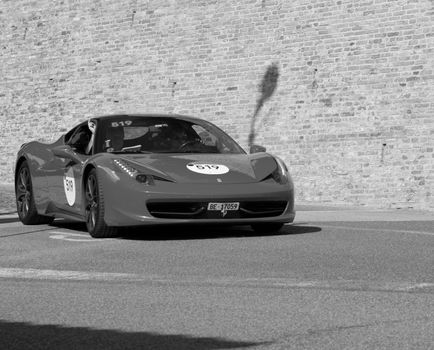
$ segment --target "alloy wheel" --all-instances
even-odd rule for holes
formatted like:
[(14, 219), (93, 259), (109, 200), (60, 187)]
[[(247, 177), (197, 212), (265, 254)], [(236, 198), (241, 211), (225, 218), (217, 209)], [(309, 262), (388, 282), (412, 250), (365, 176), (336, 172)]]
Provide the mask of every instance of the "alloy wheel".
[(29, 171), (27, 167), (21, 167), (17, 181), (17, 206), (18, 212), (21, 218), (25, 218), (30, 210), (31, 200), (31, 190), (30, 175)]
[(87, 178), (85, 194), (86, 198), (86, 222), (89, 230), (93, 230), (96, 226), (98, 206), (98, 200), (97, 181), (95, 175), (92, 174)]

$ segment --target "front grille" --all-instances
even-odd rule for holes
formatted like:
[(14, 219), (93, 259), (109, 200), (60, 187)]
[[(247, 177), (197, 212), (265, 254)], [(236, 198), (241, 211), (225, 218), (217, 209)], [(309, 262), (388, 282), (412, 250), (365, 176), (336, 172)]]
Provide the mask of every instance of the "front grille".
[[(222, 218), (226, 219), (247, 218), (253, 218), (272, 217), (282, 215), (287, 205), (287, 201), (241, 201), (239, 211), (227, 211), (224, 217), (220, 211), (207, 211), (208, 202), (151, 202), (153, 201), (147, 203), (147, 208), (151, 215), (157, 218), (190, 219), (213, 219)], [(231, 201), (222, 201), (216, 200), (212, 202), (233, 202)]]

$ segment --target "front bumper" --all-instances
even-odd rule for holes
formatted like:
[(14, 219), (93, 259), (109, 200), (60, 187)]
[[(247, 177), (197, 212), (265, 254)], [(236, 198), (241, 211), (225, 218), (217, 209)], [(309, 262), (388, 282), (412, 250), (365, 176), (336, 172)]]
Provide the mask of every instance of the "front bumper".
[[(110, 170), (100, 169), (98, 170), (107, 173), (99, 177), (102, 181), (105, 212), (104, 220), (108, 226), (130, 226), (166, 224), (224, 224), (239, 225), (266, 222), (276, 222), (285, 223), (292, 222), (295, 216), (294, 205), (294, 192), (292, 183), (282, 185), (272, 182), (267, 182), (244, 184), (225, 184), (221, 183), (211, 184), (183, 184), (159, 181), (153, 186), (147, 186), (129, 178), (121, 178), (114, 176)], [(203, 214), (195, 217), (188, 217), (184, 218), (178, 217), (156, 217), (149, 212), (147, 204), (151, 202), (178, 203), (240, 202), (241, 204), (251, 202), (260, 202), (262, 201), (269, 202), (286, 201), (286, 205), (280, 214), (272, 216), (266, 215), (262, 216), (248, 217), (231, 213), (224, 216), (214, 212), (211, 216)]]

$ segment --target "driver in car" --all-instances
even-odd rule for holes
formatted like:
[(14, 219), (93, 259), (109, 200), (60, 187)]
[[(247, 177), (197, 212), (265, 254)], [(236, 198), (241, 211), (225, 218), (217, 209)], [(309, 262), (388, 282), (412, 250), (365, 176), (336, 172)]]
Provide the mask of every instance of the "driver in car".
[(172, 147), (172, 149), (179, 149), (187, 142), (189, 142), (189, 138), (187, 134), (187, 133), (183, 127), (177, 124), (174, 124), (171, 134), (169, 138), (169, 141)]
[(189, 136), (187, 132), (183, 127), (183, 126), (176, 123), (162, 129), (160, 133), (155, 141), (154, 145), (161, 149), (163, 149), (166, 151), (177, 151), (183, 148), (183, 145), (190, 144), (194, 139)]

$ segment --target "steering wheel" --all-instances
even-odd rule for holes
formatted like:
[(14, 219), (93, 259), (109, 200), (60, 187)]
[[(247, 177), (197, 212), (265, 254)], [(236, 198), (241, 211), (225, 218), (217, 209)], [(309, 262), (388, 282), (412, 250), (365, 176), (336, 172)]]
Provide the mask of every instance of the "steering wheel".
[(180, 145), (178, 148), (180, 150), (184, 148), (189, 145), (196, 144), (194, 143), (199, 143), (202, 141), (199, 139), (195, 139), (193, 140), (189, 140)]

